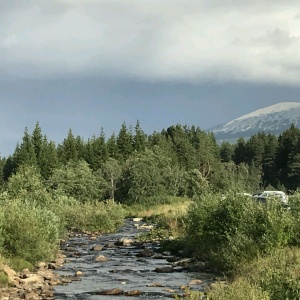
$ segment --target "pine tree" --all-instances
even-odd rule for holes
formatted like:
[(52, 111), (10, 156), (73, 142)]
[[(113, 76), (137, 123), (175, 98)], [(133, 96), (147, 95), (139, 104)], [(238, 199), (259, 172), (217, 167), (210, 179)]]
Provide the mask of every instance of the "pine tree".
[(41, 127), (40, 127), (38, 122), (37, 122), (35, 127), (32, 133), (32, 141), (36, 157), (37, 161), (38, 167), (41, 168), (41, 163), (40, 158), (42, 149), (43, 139)]
[(78, 135), (75, 139), (76, 144), (77, 160), (83, 159), (85, 156), (86, 146), (83, 138), (79, 136)]
[(232, 145), (228, 142), (222, 142), (221, 146), (220, 147), (220, 153), (221, 161), (224, 162), (228, 162), (232, 161), (234, 153), (234, 146)]
[(63, 142), (58, 148), (59, 160), (64, 164), (69, 161), (71, 160), (74, 161), (78, 161), (78, 159), (77, 142), (73, 134), (71, 129), (69, 129), (67, 137)]
[(249, 161), (247, 152), (246, 143), (244, 139), (245, 138), (239, 138), (235, 147), (234, 152), (233, 161), (234, 159), (235, 164), (240, 165), (238, 164), (244, 163), (248, 161)]
[(112, 134), (108, 140), (107, 141), (106, 145), (108, 156), (112, 158), (117, 159), (118, 157), (118, 148), (115, 133), (112, 133)]
[[(8, 180), (11, 175), (15, 172), (17, 168), (16, 163), (14, 158), (10, 155), (11, 156), (8, 156), (5, 162), (3, 169), (3, 178), (5, 182)], [(18, 145), (17, 145), (16, 149), (20, 146)]]
[(100, 136), (96, 138), (94, 135), (93, 138), (88, 141), (86, 149), (86, 154), (85, 159), (89, 164), (94, 171), (95, 171), (100, 169), (102, 164), (107, 160), (108, 156), (108, 152), (104, 133), (102, 128), (101, 131)]
[(52, 141), (48, 141), (46, 135), (45, 135), (43, 139), (41, 148), (40, 157), (40, 170), (41, 174), (44, 179), (49, 179), (53, 172), (59, 165), (58, 157), (56, 147), (54, 142)]
[(266, 137), (265, 133), (258, 133), (257, 135), (253, 135), (248, 141), (246, 144), (247, 152), (247, 161), (246, 161), (249, 165), (253, 163), (256, 167), (260, 167), (262, 164), (264, 152), (266, 141)]
[(275, 163), (277, 144), (277, 138), (275, 135), (269, 134), (267, 137), (267, 141), (264, 150), (263, 160), (262, 165), (263, 176), (262, 178), (264, 187), (265, 186), (272, 185), (273, 187), (277, 186), (277, 175), (276, 170)]
[(125, 161), (128, 159), (133, 152), (133, 147), (132, 134), (127, 129), (125, 122), (122, 125), (117, 138), (117, 142), (118, 156), (119, 160), (124, 162)]
[(135, 133), (133, 137), (133, 147), (135, 151), (140, 152), (144, 151), (146, 147), (147, 141), (147, 137), (145, 133), (143, 131), (140, 126), (140, 122), (137, 120), (135, 128)]
[(294, 154), (297, 147), (298, 142), (300, 138), (300, 130), (292, 124), (290, 128), (281, 134), (278, 139), (278, 144), (275, 161), (276, 165), (276, 169), (278, 173), (278, 180), (282, 185), (288, 186), (290, 179), (288, 175), (289, 171), (289, 164), (291, 161), (291, 154)]
[(187, 127), (182, 127), (182, 126), (178, 124), (175, 126), (170, 126), (167, 130), (167, 137), (168, 139), (169, 137), (172, 142), (174, 151), (175, 151), (180, 168), (188, 170), (189, 169), (193, 168), (196, 164), (196, 153), (195, 149), (189, 139), (189, 137), (187, 133)]
[(37, 157), (36, 157), (34, 145), (31, 137), (28, 132), (28, 128), (26, 126), (25, 131), (22, 139), (22, 143), (16, 149), (13, 155), (14, 160), (15, 164), (15, 167), (18, 168), (23, 165), (33, 166), (36, 167), (38, 166), (37, 161)]

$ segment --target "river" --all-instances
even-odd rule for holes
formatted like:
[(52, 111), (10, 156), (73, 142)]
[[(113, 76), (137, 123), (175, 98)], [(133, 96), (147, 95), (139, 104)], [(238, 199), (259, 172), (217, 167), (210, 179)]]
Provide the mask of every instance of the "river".
[[(70, 283), (55, 287), (54, 300), (67, 300), (72, 299), (85, 300), (116, 299), (120, 300), (133, 298), (146, 299), (165, 299), (174, 298), (174, 294), (183, 296), (185, 292), (184, 287), (188, 287), (192, 290), (204, 291), (208, 284), (213, 281), (213, 275), (208, 273), (202, 273), (190, 272), (184, 267), (179, 264), (175, 266), (170, 261), (172, 257), (168, 252), (160, 253), (159, 248), (159, 243), (155, 242), (147, 243), (136, 243), (136, 237), (149, 229), (143, 227), (143, 222), (127, 219), (122, 227), (115, 233), (96, 236), (93, 237), (89, 234), (75, 234), (65, 242), (62, 248), (66, 256), (66, 262), (62, 268), (56, 271), (63, 277), (69, 279)], [(130, 245), (117, 245), (115, 244), (122, 239), (127, 239), (135, 241)], [(115, 295), (103, 295), (106, 293), (111, 293)]]

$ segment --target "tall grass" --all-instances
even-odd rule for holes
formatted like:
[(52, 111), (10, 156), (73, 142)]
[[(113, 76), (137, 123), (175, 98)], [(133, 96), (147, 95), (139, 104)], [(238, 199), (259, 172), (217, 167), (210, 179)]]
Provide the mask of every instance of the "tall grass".
[(185, 220), (188, 208), (191, 202), (191, 200), (187, 198), (179, 197), (168, 197), (165, 204), (157, 204), (149, 206), (139, 205), (131, 205), (125, 207), (127, 217), (138, 217), (142, 218), (147, 221), (157, 224), (160, 229), (164, 229), (168, 230), (169, 234), (175, 237), (182, 237), (185, 232), (185, 226), (186, 220)]

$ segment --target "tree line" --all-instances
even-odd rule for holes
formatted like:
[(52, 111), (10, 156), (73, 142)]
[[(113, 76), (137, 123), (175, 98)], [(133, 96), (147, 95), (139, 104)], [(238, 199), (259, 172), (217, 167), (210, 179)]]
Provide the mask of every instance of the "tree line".
[(197, 127), (178, 124), (148, 135), (142, 130), (139, 120), (133, 129), (123, 123), (118, 133), (113, 133), (107, 138), (102, 128), (98, 136), (94, 136), (86, 140), (79, 136), (75, 136), (70, 128), (65, 139), (58, 146), (44, 135), (38, 122), (31, 134), (26, 127), (21, 142), (17, 144), (13, 155), (1, 158), (0, 173), (1, 186), (4, 191), (10, 177), (26, 166), (33, 167), (41, 176), (45, 184), (49, 188), (58, 190), (83, 202), (96, 199), (112, 199), (122, 203), (141, 203), (161, 200), (170, 195), (175, 196), (186, 196), (192, 198), (199, 196), (204, 190), (209, 190), (221, 192), (233, 187), (240, 190), (251, 192), (266, 189), (279, 189), (287, 191), (295, 191), (300, 184), (300, 130), (293, 125), (279, 136), (260, 132), (247, 140), (240, 138), (234, 145), (224, 141), (220, 146), (213, 135)]

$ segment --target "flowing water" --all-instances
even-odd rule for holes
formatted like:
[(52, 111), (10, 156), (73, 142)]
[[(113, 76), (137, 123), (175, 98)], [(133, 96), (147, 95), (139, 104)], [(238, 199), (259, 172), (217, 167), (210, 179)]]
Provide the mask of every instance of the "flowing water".
[[(55, 287), (55, 300), (84, 299), (88, 300), (107, 299), (128, 299), (132, 298), (147, 299), (165, 299), (174, 298), (174, 294), (179, 295), (183, 295), (182, 286), (188, 286), (191, 280), (199, 280), (197, 285), (190, 286), (190, 289), (203, 291), (207, 285), (213, 280), (213, 274), (188, 272), (186, 268), (177, 266), (169, 273), (162, 273), (154, 271), (158, 268), (170, 267), (172, 263), (169, 263), (170, 253), (158, 254), (159, 244), (154, 242), (152, 243), (138, 244), (134, 243), (129, 246), (115, 246), (116, 242), (123, 238), (135, 240), (136, 236), (148, 229), (141, 229), (142, 221), (136, 222), (128, 219), (120, 229), (116, 233), (99, 236), (95, 239), (91, 239), (91, 236), (87, 234), (78, 234), (69, 239), (63, 247), (65, 255), (67, 256), (65, 265), (57, 272), (65, 278), (70, 278), (71, 283)], [(105, 290), (120, 289), (120, 295), (101, 295)], [(109, 259), (106, 261), (100, 262), (95, 259), (101, 255)], [(105, 247), (100, 251), (94, 251), (93, 247), (97, 245), (101, 245)], [(132, 291), (135, 291), (135, 297), (125, 296), (127, 291), (129, 295)], [(146, 248), (151, 255), (143, 258)], [(82, 276), (74, 276), (77, 271), (83, 272)]]

